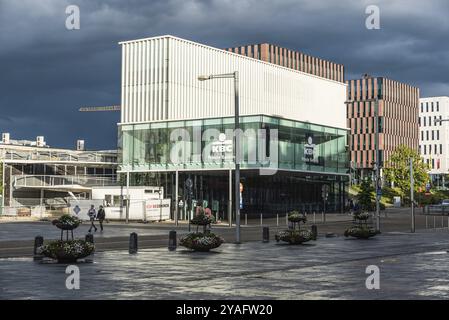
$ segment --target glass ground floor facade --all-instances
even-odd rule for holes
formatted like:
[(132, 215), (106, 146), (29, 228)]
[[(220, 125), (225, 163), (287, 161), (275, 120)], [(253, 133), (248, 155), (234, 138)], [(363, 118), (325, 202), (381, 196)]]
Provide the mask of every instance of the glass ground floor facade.
[[(349, 175), (332, 175), (279, 170), (276, 174), (268, 176), (261, 176), (257, 170), (247, 170), (241, 170), (242, 195), (242, 214), (255, 215), (262, 214), (281, 214), (293, 210), (299, 210), (303, 212), (344, 212), (347, 200), (349, 181)], [(234, 187), (233, 179), (235, 174), (233, 170), (210, 170), (206, 171), (151, 172), (143, 173), (130, 173), (130, 184), (136, 186), (163, 186), (166, 193), (165, 197), (172, 199), (172, 217), (174, 217), (176, 193), (176, 173), (178, 177), (178, 205), (180, 200), (185, 204), (189, 204), (189, 198), (195, 202), (207, 201), (209, 207), (214, 213), (218, 212), (221, 218), (226, 219), (229, 213), (229, 204), (233, 203)], [(189, 197), (188, 180), (192, 181), (191, 196)], [(325, 201), (322, 196), (323, 188), (327, 190), (327, 198)]]
[[(240, 152), (239, 161), (241, 165), (241, 182), (244, 188), (242, 213), (254, 214), (263, 213), (276, 213), (291, 210), (340, 212), (344, 209), (349, 179), (349, 166), (347, 144), (347, 130), (264, 115), (241, 116)], [(130, 173), (130, 185), (155, 186), (163, 186), (175, 204), (176, 174), (178, 174), (178, 201), (186, 198), (184, 182), (188, 179), (193, 181), (193, 200), (206, 200), (211, 208), (227, 215), (229, 204), (229, 190), (230, 174), (234, 168), (234, 119), (230, 117), (220, 118), (178, 121), (169, 121), (120, 125), (119, 144), (122, 155), (120, 173)], [(327, 190), (328, 196), (325, 202), (322, 197), (323, 187)]]

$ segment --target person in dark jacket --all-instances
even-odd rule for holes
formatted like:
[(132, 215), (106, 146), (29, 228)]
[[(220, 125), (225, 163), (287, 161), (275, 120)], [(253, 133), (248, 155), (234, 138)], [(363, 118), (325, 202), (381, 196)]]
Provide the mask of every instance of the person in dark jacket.
[(94, 223), (96, 216), (96, 211), (94, 205), (91, 205), (91, 207), (89, 211), (88, 210), (88, 215), (90, 219), (91, 225), (88, 232), (90, 233), (92, 229), (93, 228), (94, 228), (96, 233), (97, 229), (97, 228)]
[(105, 219), (105, 211), (103, 207), (103, 206), (100, 205), (99, 209), (97, 213), (97, 218), (100, 224), (100, 228), (102, 232), (103, 230), (103, 222)]

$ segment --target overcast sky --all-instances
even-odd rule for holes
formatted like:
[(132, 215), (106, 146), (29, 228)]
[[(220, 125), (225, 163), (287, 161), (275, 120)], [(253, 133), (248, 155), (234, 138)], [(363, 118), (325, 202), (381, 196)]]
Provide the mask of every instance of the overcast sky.
[[(116, 147), (118, 112), (78, 113), (78, 107), (85, 105), (111, 105), (120, 103), (120, 73), (121, 53), (117, 41), (169, 34), (218, 47), (226, 47), (264, 42), (272, 43), (344, 64), (347, 79), (358, 77), (364, 73), (387, 77), (418, 86), (422, 96), (449, 95), (449, 0), (414, 1), (408, 0), (365, 1), (353, 0), (219, 0), (212, 1), (176, 0), (150, 1), (146, 0), (0, 0), (0, 132), (11, 132), (12, 139), (33, 139), (38, 135), (44, 135), (51, 146), (74, 147), (76, 139), (85, 139), (88, 149)], [(65, 23), (67, 16), (65, 10), (68, 5), (78, 5), (81, 13), (81, 30), (66, 30)], [(368, 30), (365, 26), (365, 7), (375, 4), (380, 8), (380, 30)]]

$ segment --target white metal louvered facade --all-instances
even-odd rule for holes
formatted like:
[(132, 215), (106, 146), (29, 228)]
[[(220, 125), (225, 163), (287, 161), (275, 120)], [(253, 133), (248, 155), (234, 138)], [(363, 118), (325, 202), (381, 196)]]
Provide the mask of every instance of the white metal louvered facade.
[(198, 81), (198, 76), (239, 71), (240, 115), (263, 114), (341, 128), (346, 128), (346, 84), (312, 75), (186, 40), (170, 36), (161, 36), (152, 38), (120, 42), (122, 46), (122, 101), (121, 124), (168, 120), (195, 119), (230, 116), (234, 115), (234, 88), (232, 79), (216, 79), (208, 81)]

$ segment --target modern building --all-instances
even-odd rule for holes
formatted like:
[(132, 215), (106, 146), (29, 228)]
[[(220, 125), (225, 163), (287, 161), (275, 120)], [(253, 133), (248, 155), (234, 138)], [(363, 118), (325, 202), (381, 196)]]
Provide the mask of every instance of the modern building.
[(0, 204), (2, 213), (16, 214), (20, 212), (29, 213), (35, 207), (42, 207), (48, 210), (59, 210), (66, 207), (71, 199), (89, 199), (91, 195), (91, 187), (96, 186), (117, 185), (116, 173), (118, 160), (117, 151), (84, 151), (84, 140), (77, 141), (78, 150), (73, 150), (48, 147), (43, 137), (37, 137), (36, 141), (20, 140), (11, 140), (9, 133), (4, 133), (0, 142), (0, 164), (2, 187), (2, 196)]
[(322, 59), (299, 52), (267, 43), (261, 43), (263, 44), (248, 45), (230, 48), (225, 49), (225, 50), (250, 57), (275, 64), (279, 65), (299, 71), (315, 75), (340, 82), (344, 82), (344, 65), (335, 63), (327, 60)]
[(163, 186), (167, 197), (172, 199), (174, 209), (181, 199), (184, 204), (190, 195), (194, 200), (207, 200), (210, 207), (222, 217), (231, 214), (234, 160), (233, 155), (234, 117), (234, 79), (198, 80), (198, 76), (238, 72), (239, 78), (240, 123), (243, 130), (241, 168), (242, 214), (267, 213), (284, 213), (291, 209), (342, 211), (346, 198), (349, 177), (348, 172), (347, 132), (345, 111), (346, 85), (341, 79), (337, 81), (250, 57), (171, 36), (160, 36), (151, 38), (121, 42), (122, 54), (122, 94), (119, 144), (122, 156), (119, 173), (128, 175), (131, 185)]
[(375, 141), (375, 133), (376, 105), (378, 105), (379, 115), (379, 154), (381, 167), (388, 163), (390, 156), (398, 146), (405, 145), (418, 151), (419, 139), (418, 117), (419, 95), (419, 88), (383, 77), (373, 77), (366, 75), (361, 79), (356, 79), (347, 81), (348, 98), (347, 103), (347, 124), (350, 129), (351, 171), (355, 173), (355, 180), (373, 175), (373, 171), (376, 160), (375, 153), (376, 148)]
[(419, 123), (419, 152), (424, 161), (429, 167), (429, 171), (433, 184), (437, 186), (445, 186), (445, 175), (449, 173), (449, 121), (443, 121), (441, 122), (437, 120), (445, 120), (449, 119), (449, 97), (443, 96), (439, 97), (420, 98)]

